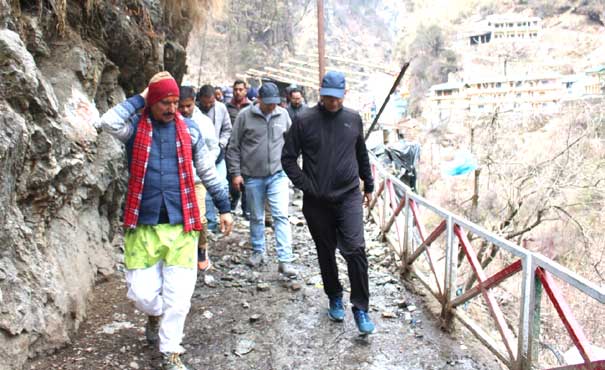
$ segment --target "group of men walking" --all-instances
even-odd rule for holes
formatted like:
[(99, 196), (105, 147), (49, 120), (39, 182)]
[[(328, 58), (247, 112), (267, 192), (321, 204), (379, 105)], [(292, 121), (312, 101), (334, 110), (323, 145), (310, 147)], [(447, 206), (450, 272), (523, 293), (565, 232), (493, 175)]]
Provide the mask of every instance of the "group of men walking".
[[(363, 225), (362, 202), (371, 200), (373, 182), (359, 113), (343, 107), (345, 80), (343, 73), (329, 72), (324, 76), (320, 90), (320, 102), (312, 107), (305, 107), (301, 90), (289, 90), (290, 104), (282, 108), (279, 88), (271, 82), (262, 83), (255, 101), (248, 100), (246, 82), (238, 80), (233, 85), (233, 97), (226, 105), (216, 99), (223, 99), (222, 90), (206, 84), (197, 91), (191, 86), (179, 86), (169, 73), (161, 72), (153, 76), (145, 90), (112, 108), (101, 117), (102, 127), (125, 144), (130, 174), (124, 212), (125, 242), (124, 254), (128, 295), (137, 308), (149, 316), (145, 332), (149, 344), (158, 345), (163, 357), (163, 370), (187, 370), (181, 360), (184, 325), (197, 277), (197, 271), (211, 268), (206, 232), (229, 234), (233, 224), (232, 214), (241, 198), (242, 215), (249, 220), (252, 251), (248, 264), (254, 268), (266, 262), (265, 209), (270, 210), (275, 236), (278, 272), (292, 278), (297, 276), (292, 249), (292, 237), (288, 214), (290, 181), (303, 192), (303, 212), (317, 249), (320, 269), (329, 304), (328, 317), (337, 322), (344, 320), (343, 288), (339, 281), (335, 253), (338, 248), (346, 261), (351, 285), (351, 300), (354, 319), (360, 332), (367, 335), (375, 329), (368, 315), (369, 294)], [(297, 163), (302, 154), (303, 168)], [(364, 182), (360, 192), (360, 177)]]

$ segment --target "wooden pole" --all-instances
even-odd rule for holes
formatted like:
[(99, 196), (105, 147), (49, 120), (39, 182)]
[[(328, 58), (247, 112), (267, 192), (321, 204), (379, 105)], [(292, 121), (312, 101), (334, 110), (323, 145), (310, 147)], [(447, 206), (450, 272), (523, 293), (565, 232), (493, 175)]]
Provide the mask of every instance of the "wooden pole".
[(321, 81), (325, 73), (325, 50), (324, 17), (324, 5), (323, 0), (317, 0), (318, 32), (318, 46), (319, 82), (319, 86), (321, 86)]
[(202, 44), (200, 54), (199, 68), (198, 73), (197, 88), (199, 89), (201, 85), (201, 81), (203, 68), (202, 68), (204, 63), (206, 48), (206, 42), (208, 30), (208, 24), (210, 21), (211, 17), (210, 12), (208, 16), (205, 20), (204, 33), (203, 32)]

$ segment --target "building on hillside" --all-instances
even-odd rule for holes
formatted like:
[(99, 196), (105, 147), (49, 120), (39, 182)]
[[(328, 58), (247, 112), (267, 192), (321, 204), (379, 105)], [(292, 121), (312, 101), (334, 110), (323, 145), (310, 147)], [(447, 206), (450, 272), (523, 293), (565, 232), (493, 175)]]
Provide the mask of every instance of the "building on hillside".
[(538, 17), (530, 17), (520, 14), (514, 14), (491, 15), (482, 21), (475, 24), (472, 31), (467, 34), (469, 45), (475, 45), (504, 41), (530, 41), (538, 39), (541, 32), (541, 19)]
[(461, 82), (451, 82), (435, 85), (431, 87), (426, 105), (422, 115), (433, 126), (445, 123), (459, 123), (469, 116), (492, 114), (497, 110), (501, 113), (542, 114), (553, 114), (559, 110), (559, 103), (568, 93), (559, 74), (543, 74), (538, 75), (518, 76), (505, 76), (495, 75), (471, 78)]
[(584, 74), (586, 79), (584, 85), (585, 90), (584, 93), (591, 96), (596, 95), (605, 95), (605, 63), (604, 65), (600, 65), (587, 70), (586, 70)]
[(600, 65), (574, 75), (560, 75), (556, 73), (545, 73), (522, 75), (500, 75), (472, 76), (460, 81), (451, 81), (443, 84), (433, 85), (430, 89), (423, 112), (423, 116), (430, 125), (435, 126), (445, 123), (458, 123), (463, 121), (466, 117), (490, 114), (497, 110), (501, 113), (532, 114), (552, 114), (558, 112), (563, 101), (579, 100), (598, 96), (605, 97), (605, 65)]
[(572, 100), (580, 98), (584, 95), (585, 91), (585, 87), (583, 81), (585, 80), (585, 76), (578, 74), (568, 75), (562, 76), (560, 82), (563, 89), (564, 94), (563, 95), (565, 100)]
[(560, 81), (564, 90), (566, 100), (572, 100), (605, 96), (605, 65), (600, 65), (591, 68), (581, 73), (562, 76)]
[(495, 112), (497, 108), (499, 112), (532, 112), (546, 114), (551, 114), (558, 111), (558, 104), (563, 97), (563, 88), (560, 82), (561, 76), (557, 74), (543, 74), (541, 75), (517, 76), (499, 76), (481, 77), (465, 81), (465, 93), (470, 114), (483, 114)]
[(430, 90), (428, 104), (422, 112), (427, 121), (435, 124), (455, 122), (461, 122), (466, 114), (468, 107), (468, 103), (466, 96), (464, 83), (455, 81), (431, 86)]

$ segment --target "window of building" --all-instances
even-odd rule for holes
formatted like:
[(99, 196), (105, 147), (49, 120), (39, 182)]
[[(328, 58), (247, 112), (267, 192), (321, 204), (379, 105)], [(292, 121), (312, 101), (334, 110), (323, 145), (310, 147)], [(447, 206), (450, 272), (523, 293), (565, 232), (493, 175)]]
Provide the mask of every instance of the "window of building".
[(497, 82), (496, 85), (497, 88), (501, 88), (502, 84), (499, 82)]

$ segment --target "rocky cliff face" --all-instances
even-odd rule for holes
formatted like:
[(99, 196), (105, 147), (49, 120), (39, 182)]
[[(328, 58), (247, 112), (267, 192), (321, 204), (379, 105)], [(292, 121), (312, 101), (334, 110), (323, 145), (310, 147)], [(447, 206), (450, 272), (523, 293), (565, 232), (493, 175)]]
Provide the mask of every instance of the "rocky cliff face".
[(88, 300), (96, 278), (113, 272), (120, 257), (120, 226), (119, 219), (125, 186), (125, 162), (122, 146), (107, 134), (97, 131), (94, 125), (100, 113), (129, 95), (142, 90), (151, 74), (166, 68), (179, 78), (185, 73), (184, 50), (191, 24), (185, 19), (169, 29), (162, 30), (167, 15), (164, 9), (169, 1), (147, 0), (85, 1), (53, 1), (0, 0), (0, 151), (0, 339), (0, 370), (20, 369), (27, 357), (50, 351), (65, 344), (85, 317)]

